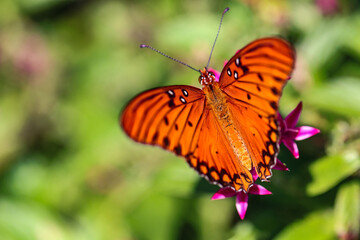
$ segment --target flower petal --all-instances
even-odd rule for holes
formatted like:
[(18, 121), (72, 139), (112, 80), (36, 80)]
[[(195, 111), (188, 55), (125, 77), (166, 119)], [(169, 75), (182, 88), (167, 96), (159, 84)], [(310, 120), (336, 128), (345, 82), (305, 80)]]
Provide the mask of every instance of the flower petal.
[(276, 165), (272, 168), (276, 170), (289, 171), (288, 167), (284, 164), (278, 159), (277, 158)]
[(278, 120), (281, 133), (284, 133), (287, 129), (286, 123), (280, 113), (279, 114), (278, 112), (277, 117)]
[(287, 128), (295, 128), (296, 125), (299, 119), (300, 113), (301, 115), (302, 106), (302, 102), (300, 102), (297, 106), (285, 119), (286, 125), (287, 123)]
[(239, 215), (242, 220), (244, 219), (247, 210), (248, 204), (248, 195), (242, 191), (238, 193), (236, 199), (236, 207)]
[(295, 142), (290, 140), (287, 140), (283, 141), (283, 144), (288, 148), (295, 158), (299, 158), (299, 151), (297, 146)]
[(280, 143), (287, 141), (293, 141), (298, 134), (299, 130), (297, 129), (288, 129), (284, 132), (282, 132), (280, 139)]
[(211, 200), (215, 200), (224, 199), (226, 198), (235, 196), (237, 194), (233, 189), (229, 188), (222, 188), (216, 192), (212, 197)]
[(312, 136), (317, 134), (321, 131), (320, 130), (309, 126), (302, 126), (297, 129), (299, 130), (297, 135), (294, 139), (298, 141), (306, 139), (312, 137)]
[(252, 168), (251, 171), (250, 171), (253, 177), (253, 181), (255, 182), (257, 180), (258, 176), (257, 172), (256, 172), (255, 168)]
[(260, 185), (256, 184), (255, 184), (249, 189), (249, 193), (251, 194), (262, 195), (266, 195), (273, 194), (269, 191), (264, 187)]

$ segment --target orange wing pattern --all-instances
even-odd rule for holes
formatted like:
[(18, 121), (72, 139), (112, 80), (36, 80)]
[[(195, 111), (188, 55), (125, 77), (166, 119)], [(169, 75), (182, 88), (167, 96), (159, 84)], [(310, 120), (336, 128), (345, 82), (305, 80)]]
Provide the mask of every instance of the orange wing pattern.
[(201, 89), (189, 86), (181, 85), (176, 86), (162, 87), (146, 91), (137, 96), (128, 104), (123, 113), (121, 119), (121, 124), (127, 135), (136, 141), (147, 144), (156, 145), (160, 146), (165, 149), (172, 151), (178, 155), (184, 156), (194, 150), (203, 120), (205, 113), (205, 97)]
[(237, 191), (242, 189), (247, 192), (253, 183), (252, 173), (246, 167), (239, 164), (237, 157), (232, 149), (228, 139), (221, 128), (221, 127), (213, 112), (214, 111), (209, 111), (202, 125), (197, 145), (194, 152), (189, 153), (186, 157), (188, 163), (210, 182), (218, 185), (221, 187), (230, 187)]
[(237, 52), (225, 66), (220, 77), (220, 86), (223, 91), (228, 97), (229, 109), (235, 120), (250, 154), (255, 168), (261, 180), (267, 180), (271, 175), (271, 169), (275, 162), (279, 147), (279, 132), (276, 114), (278, 110), (278, 103), (282, 94), (282, 90), (290, 76), (294, 66), (295, 53), (291, 46), (284, 40), (277, 38), (264, 38), (253, 42)]

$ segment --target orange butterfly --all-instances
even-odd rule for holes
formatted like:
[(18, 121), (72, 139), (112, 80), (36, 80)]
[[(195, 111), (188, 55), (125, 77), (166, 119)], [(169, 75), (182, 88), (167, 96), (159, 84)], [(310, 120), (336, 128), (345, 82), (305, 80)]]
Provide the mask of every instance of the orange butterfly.
[(138, 142), (159, 146), (185, 158), (189, 164), (193, 168), (209, 181), (222, 187), (230, 187), (237, 191), (244, 190), (246, 193), (253, 183), (251, 171), (254, 167), (261, 180), (265, 181), (272, 176), (271, 169), (275, 164), (279, 146), (279, 129), (277, 119), (278, 103), (283, 89), (293, 70), (295, 58), (295, 52), (287, 41), (277, 38), (263, 38), (252, 42), (237, 52), (224, 67), (217, 82), (214, 74), (206, 68), (200, 71), (201, 75), (199, 79), (202, 89), (184, 85), (177, 85), (157, 88), (143, 92), (130, 101), (120, 118), (121, 124), (127, 135)]

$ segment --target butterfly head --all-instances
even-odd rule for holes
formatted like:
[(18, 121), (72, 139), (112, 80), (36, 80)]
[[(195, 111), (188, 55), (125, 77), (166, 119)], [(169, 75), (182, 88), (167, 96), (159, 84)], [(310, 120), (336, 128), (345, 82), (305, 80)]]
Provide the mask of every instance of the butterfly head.
[(207, 68), (202, 69), (204, 70), (200, 70), (201, 76), (200, 74), (199, 81), (202, 86), (206, 86), (212, 84), (213, 84), (213, 83), (216, 79), (216, 77), (214, 73), (210, 71), (209, 72)]

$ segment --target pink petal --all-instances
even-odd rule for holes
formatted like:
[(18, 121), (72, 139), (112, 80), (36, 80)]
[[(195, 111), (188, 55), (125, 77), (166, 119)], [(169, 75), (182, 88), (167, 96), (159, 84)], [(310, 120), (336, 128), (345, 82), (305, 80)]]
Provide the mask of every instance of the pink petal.
[(299, 158), (299, 151), (297, 146), (296, 143), (290, 140), (287, 140), (283, 141), (283, 143), (290, 151), (296, 159)]
[(249, 193), (251, 194), (262, 195), (266, 195), (273, 194), (269, 191), (264, 187), (260, 185), (256, 184), (255, 184), (249, 189)]
[(242, 220), (244, 219), (247, 210), (248, 204), (248, 195), (243, 192), (239, 192), (237, 195), (236, 200), (236, 207), (239, 215)]
[(221, 73), (216, 70), (211, 68), (209, 68), (208, 71), (210, 71), (214, 73), (215, 75), (215, 79), (216, 77), (215, 81), (218, 82), (219, 82), (220, 74)]
[(255, 168), (251, 168), (253, 169), (250, 171), (253, 177), (253, 181), (255, 182), (257, 180), (258, 176), (257, 172), (256, 172)]
[(287, 127), (286, 128), (286, 123), (280, 113), (279, 112), (277, 116), (279, 124), (281, 133), (284, 133), (286, 131)]
[(301, 115), (302, 106), (302, 102), (300, 102), (297, 106), (285, 119), (286, 125), (287, 123), (287, 128), (295, 128), (296, 125), (299, 119), (300, 113)]
[(317, 134), (321, 131), (320, 130), (309, 126), (302, 126), (297, 129), (299, 130), (297, 136), (296, 135), (295, 140), (299, 140), (298, 141), (306, 139), (312, 137), (312, 136)]
[(224, 199), (226, 198), (235, 196), (237, 194), (233, 189), (229, 188), (222, 188), (216, 192), (211, 199), (211, 200), (215, 200)]
[(228, 60), (225, 60), (224, 63), (224, 67), (228, 62)]
[(279, 159), (277, 159), (276, 164), (276, 165), (272, 168), (276, 170), (289, 171), (289, 170), (286, 165), (282, 163)]
[(283, 131), (280, 138), (280, 142), (289, 141), (293, 141), (298, 134), (299, 131), (297, 127), (296, 129), (287, 129), (284, 133)]

